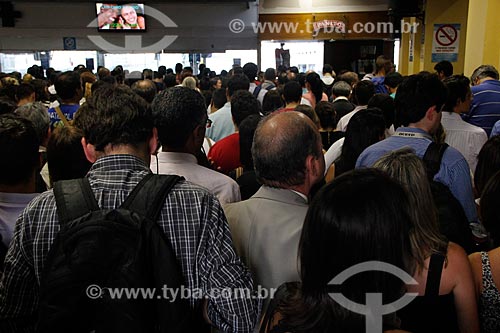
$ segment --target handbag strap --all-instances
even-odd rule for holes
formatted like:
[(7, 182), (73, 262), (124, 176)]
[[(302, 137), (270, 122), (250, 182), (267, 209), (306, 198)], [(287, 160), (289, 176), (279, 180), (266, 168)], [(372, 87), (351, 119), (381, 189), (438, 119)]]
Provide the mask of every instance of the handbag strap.
[(71, 126), (59, 106), (55, 106), (54, 109), (55, 109), (58, 116), (62, 122), (63, 122), (64, 126), (70, 127)]

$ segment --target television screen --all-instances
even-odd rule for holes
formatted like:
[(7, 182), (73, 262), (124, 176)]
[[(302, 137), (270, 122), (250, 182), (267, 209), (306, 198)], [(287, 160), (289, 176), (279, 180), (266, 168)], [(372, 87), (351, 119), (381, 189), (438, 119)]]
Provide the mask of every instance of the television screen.
[(98, 31), (146, 31), (146, 19), (144, 13), (144, 4), (140, 3), (96, 3), (96, 9), (98, 25)]

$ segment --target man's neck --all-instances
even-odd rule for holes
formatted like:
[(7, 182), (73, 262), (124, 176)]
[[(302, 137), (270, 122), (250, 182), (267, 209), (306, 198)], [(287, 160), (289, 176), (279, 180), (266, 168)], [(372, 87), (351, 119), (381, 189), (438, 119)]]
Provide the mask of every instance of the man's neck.
[(424, 131), (429, 134), (430, 134), (430, 129), (426, 126), (424, 124), (418, 123), (411, 123), (406, 127), (412, 128), (416, 128)]
[(487, 78), (483, 78), (479, 80), (479, 84), (481, 84), (486, 81), (494, 80), (496, 79), (489, 77), (485, 77)]
[(285, 107), (285, 108), (289, 109), (291, 108), (295, 108), (300, 104), (297, 102), (290, 102), (292, 103), (287, 103)]
[(121, 154), (134, 156), (142, 160), (146, 165), (150, 165), (151, 156), (148, 151), (144, 148), (135, 147), (131, 145), (121, 145), (113, 146), (109, 145), (105, 147), (104, 151), (97, 154), (97, 158), (106, 156), (117, 155)]

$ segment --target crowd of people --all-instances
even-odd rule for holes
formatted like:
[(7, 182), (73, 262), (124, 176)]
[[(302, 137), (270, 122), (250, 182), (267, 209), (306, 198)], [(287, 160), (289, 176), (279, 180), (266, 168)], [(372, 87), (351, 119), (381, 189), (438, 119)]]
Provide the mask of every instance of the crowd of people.
[[(130, 73), (119, 66), (111, 70), (102, 66), (94, 73), (81, 65), (65, 73), (32, 65), (26, 74), (0, 73), (0, 300), (0, 332), (109, 332), (185, 332), (206, 331), (237, 332), (361, 332), (377, 321), (369, 311), (364, 315), (331, 297), (332, 291), (357, 304), (367, 304), (368, 294), (379, 293), (385, 305), (411, 293), (416, 299), (380, 319), (383, 332), (499, 332), (500, 324), (500, 217), (495, 209), (500, 193), (500, 85), (498, 69), (490, 65), (479, 66), (470, 77), (454, 74), (451, 62), (436, 63), (435, 72), (422, 72), (406, 76), (397, 73), (391, 59), (379, 55), (374, 72), (363, 77), (349, 70), (336, 71), (327, 63), (321, 72), (299, 73), (296, 67), (260, 70), (253, 62), (217, 74), (201, 64), (198, 76), (182, 64)], [(354, 266), (366, 263), (383, 263), (407, 274), (409, 281), (377, 270), (358, 273), (337, 286), (331, 282)], [(117, 288), (155, 288), (154, 297), (113, 298), (110, 289)], [(200, 292), (166, 302), (157, 292), (166, 285)], [(87, 287), (97, 285), (103, 288), (95, 298)], [(214, 290), (233, 290), (227, 295), (214, 294)], [(247, 290), (247, 296), (235, 295), (234, 290)], [(277, 293), (262, 295), (261, 289)]]

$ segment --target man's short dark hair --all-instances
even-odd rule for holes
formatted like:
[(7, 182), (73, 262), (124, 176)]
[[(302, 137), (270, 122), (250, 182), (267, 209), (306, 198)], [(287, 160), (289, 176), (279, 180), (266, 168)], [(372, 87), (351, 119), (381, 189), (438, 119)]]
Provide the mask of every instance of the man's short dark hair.
[(267, 68), (264, 74), (264, 79), (267, 80), (273, 81), (275, 80), (277, 76), (276, 71), (274, 68)]
[(79, 89), (82, 89), (81, 84), (80, 77), (78, 73), (73, 71), (67, 71), (59, 75), (56, 80), (54, 85), (58, 96), (63, 100), (67, 100), (75, 97)]
[(47, 162), (49, 166), (49, 170), (50, 180), (52, 184), (57, 181), (80, 178), (84, 177), (89, 170), (92, 164), (87, 160), (81, 144), (81, 139), (83, 136), (83, 132), (74, 126), (61, 126), (55, 128), (54, 132), (51, 135), (47, 145)]
[[(252, 149), (252, 154), (256, 175), (260, 183), (273, 187), (284, 188), (291, 186), (303, 184), (305, 179), (306, 169), (305, 162), (307, 157), (311, 155), (318, 158), (322, 157), (321, 144), (321, 138), (319, 133), (312, 122), (305, 116), (297, 112), (286, 112), (282, 113), (274, 113), (266, 117), (260, 122), (255, 134)], [(276, 121), (276, 117), (279, 119), (279, 123), (275, 130), (271, 131), (267, 125), (271, 121)]]
[(242, 74), (235, 74), (229, 78), (227, 85), (228, 94), (231, 98), (236, 91), (240, 90), (244, 90), (248, 91), (249, 90), (250, 82), (246, 76)]
[(31, 95), (35, 93), (35, 89), (34, 88), (31, 84), (27, 83), (21, 83), (20, 85), (16, 86), (16, 97), (17, 101), (21, 100), (22, 99), (30, 97)]
[(150, 80), (140, 80), (132, 84), (131, 89), (149, 103), (152, 103), (153, 100), (156, 95), (157, 91), (157, 90), (156, 86), (154, 82)]
[(151, 112), (146, 101), (132, 91), (129, 87), (123, 86), (103, 86), (95, 92), (87, 102), (83, 104), (75, 115), (75, 126), (83, 130), (84, 136), (88, 143), (94, 145), (97, 151), (103, 151), (106, 146), (111, 145), (131, 145), (137, 147), (145, 143), (152, 137), (153, 121)]
[(395, 104), (393, 98), (386, 94), (376, 94), (368, 101), (368, 108), (377, 108), (381, 110), (384, 118), (386, 128), (390, 128), (394, 124), (395, 114)]
[(17, 115), (9, 114), (0, 115), (0, 156), (3, 156), (0, 160), (0, 184), (7, 185), (13, 185), (22, 184), (28, 182), (33, 175), (35, 169), (39, 167), (40, 162), (39, 157), (39, 143), (35, 129), (30, 121)]
[(332, 88), (332, 94), (337, 97), (342, 96), (348, 98), (351, 93), (352, 87), (350, 84), (345, 81), (338, 81), (336, 82), (335, 82)]
[(220, 88), (215, 90), (214, 91), (212, 95), (212, 101), (214, 105), (215, 108), (218, 109), (222, 108), (227, 102), (227, 98), (225, 89)]
[(377, 72), (382, 70), (383, 69), (384, 69), (386, 74), (389, 73), (391, 68), (392, 68), (392, 63), (390, 59), (384, 55), (381, 55), (376, 58), (376, 64), (375, 62)]
[(384, 84), (391, 88), (397, 88), (398, 85), (402, 82), (403, 78), (403, 77), (400, 73), (396, 72), (391, 72), (386, 75), (384, 80)]
[(375, 91), (375, 89), (374, 85), (371, 81), (367, 80), (362, 80), (355, 85), (353, 89), (353, 94), (357, 105), (367, 105), (370, 98), (374, 95)]
[(254, 114), (260, 114), (260, 105), (258, 100), (247, 90), (240, 90), (235, 92), (231, 99), (231, 114), (236, 125), (239, 127), (240, 123), (248, 116)]
[(333, 69), (331, 65), (327, 64), (326, 64), (323, 66), (322, 73), (326, 73), (333, 74)]
[(176, 77), (174, 74), (166, 74), (164, 78), (165, 88), (170, 88), (175, 86), (176, 84), (177, 86)]
[(447, 77), (453, 75), (453, 66), (451, 62), (444, 60), (439, 62), (434, 66), (434, 69), (437, 73), (442, 72), (443, 72), (444, 76)]
[(246, 75), (250, 82), (253, 82), (255, 79), (257, 75), (258, 71), (258, 67), (256, 64), (249, 62), (251, 63), (246, 63), (243, 67), (243, 73)]
[(162, 65), (161, 64), (158, 68), (158, 74), (162, 76), (163, 77), (167, 72), (166, 66)]
[(301, 101), (302, 95), (302, 88), (300, 84), (296, 81), (288, 81), (283, 87), (283, 97), (285, 101), (285, 103), (298, 103)]
[(158, 131), (159, 138), (162, 145), (172, 148), (182, 148), (185, 144), (192, 131), (199, 125), (205, 126), (205, 122), (208, 117), (204, 100), (201, 94), (194, 90), (184, 87), (176, 86), (159, 93), (152, 103), (152, 111), (154, 119), (154, 124)]
[(433, 74), (420, 73), (406, 77), (398, 87), (395, 99), (395, 108), (396, 112), (395, 127), (400, 125), (407, 126), (411, 123), (416, 123), (425, 117), (426, 111), (434, 105), (439, 112), (446, 99), (446, 89), (444, 85), (439, 79), (437, 75)]
[(444, 110), (452, 112), (457, 103), (457, 99), (463, 102), (466, 100), (467, 95), (470, 91), (470, 80), (463, 75), (453, 75), (443, 80), (443, 82), (447, 91), (447, 97), (445, 103)]

